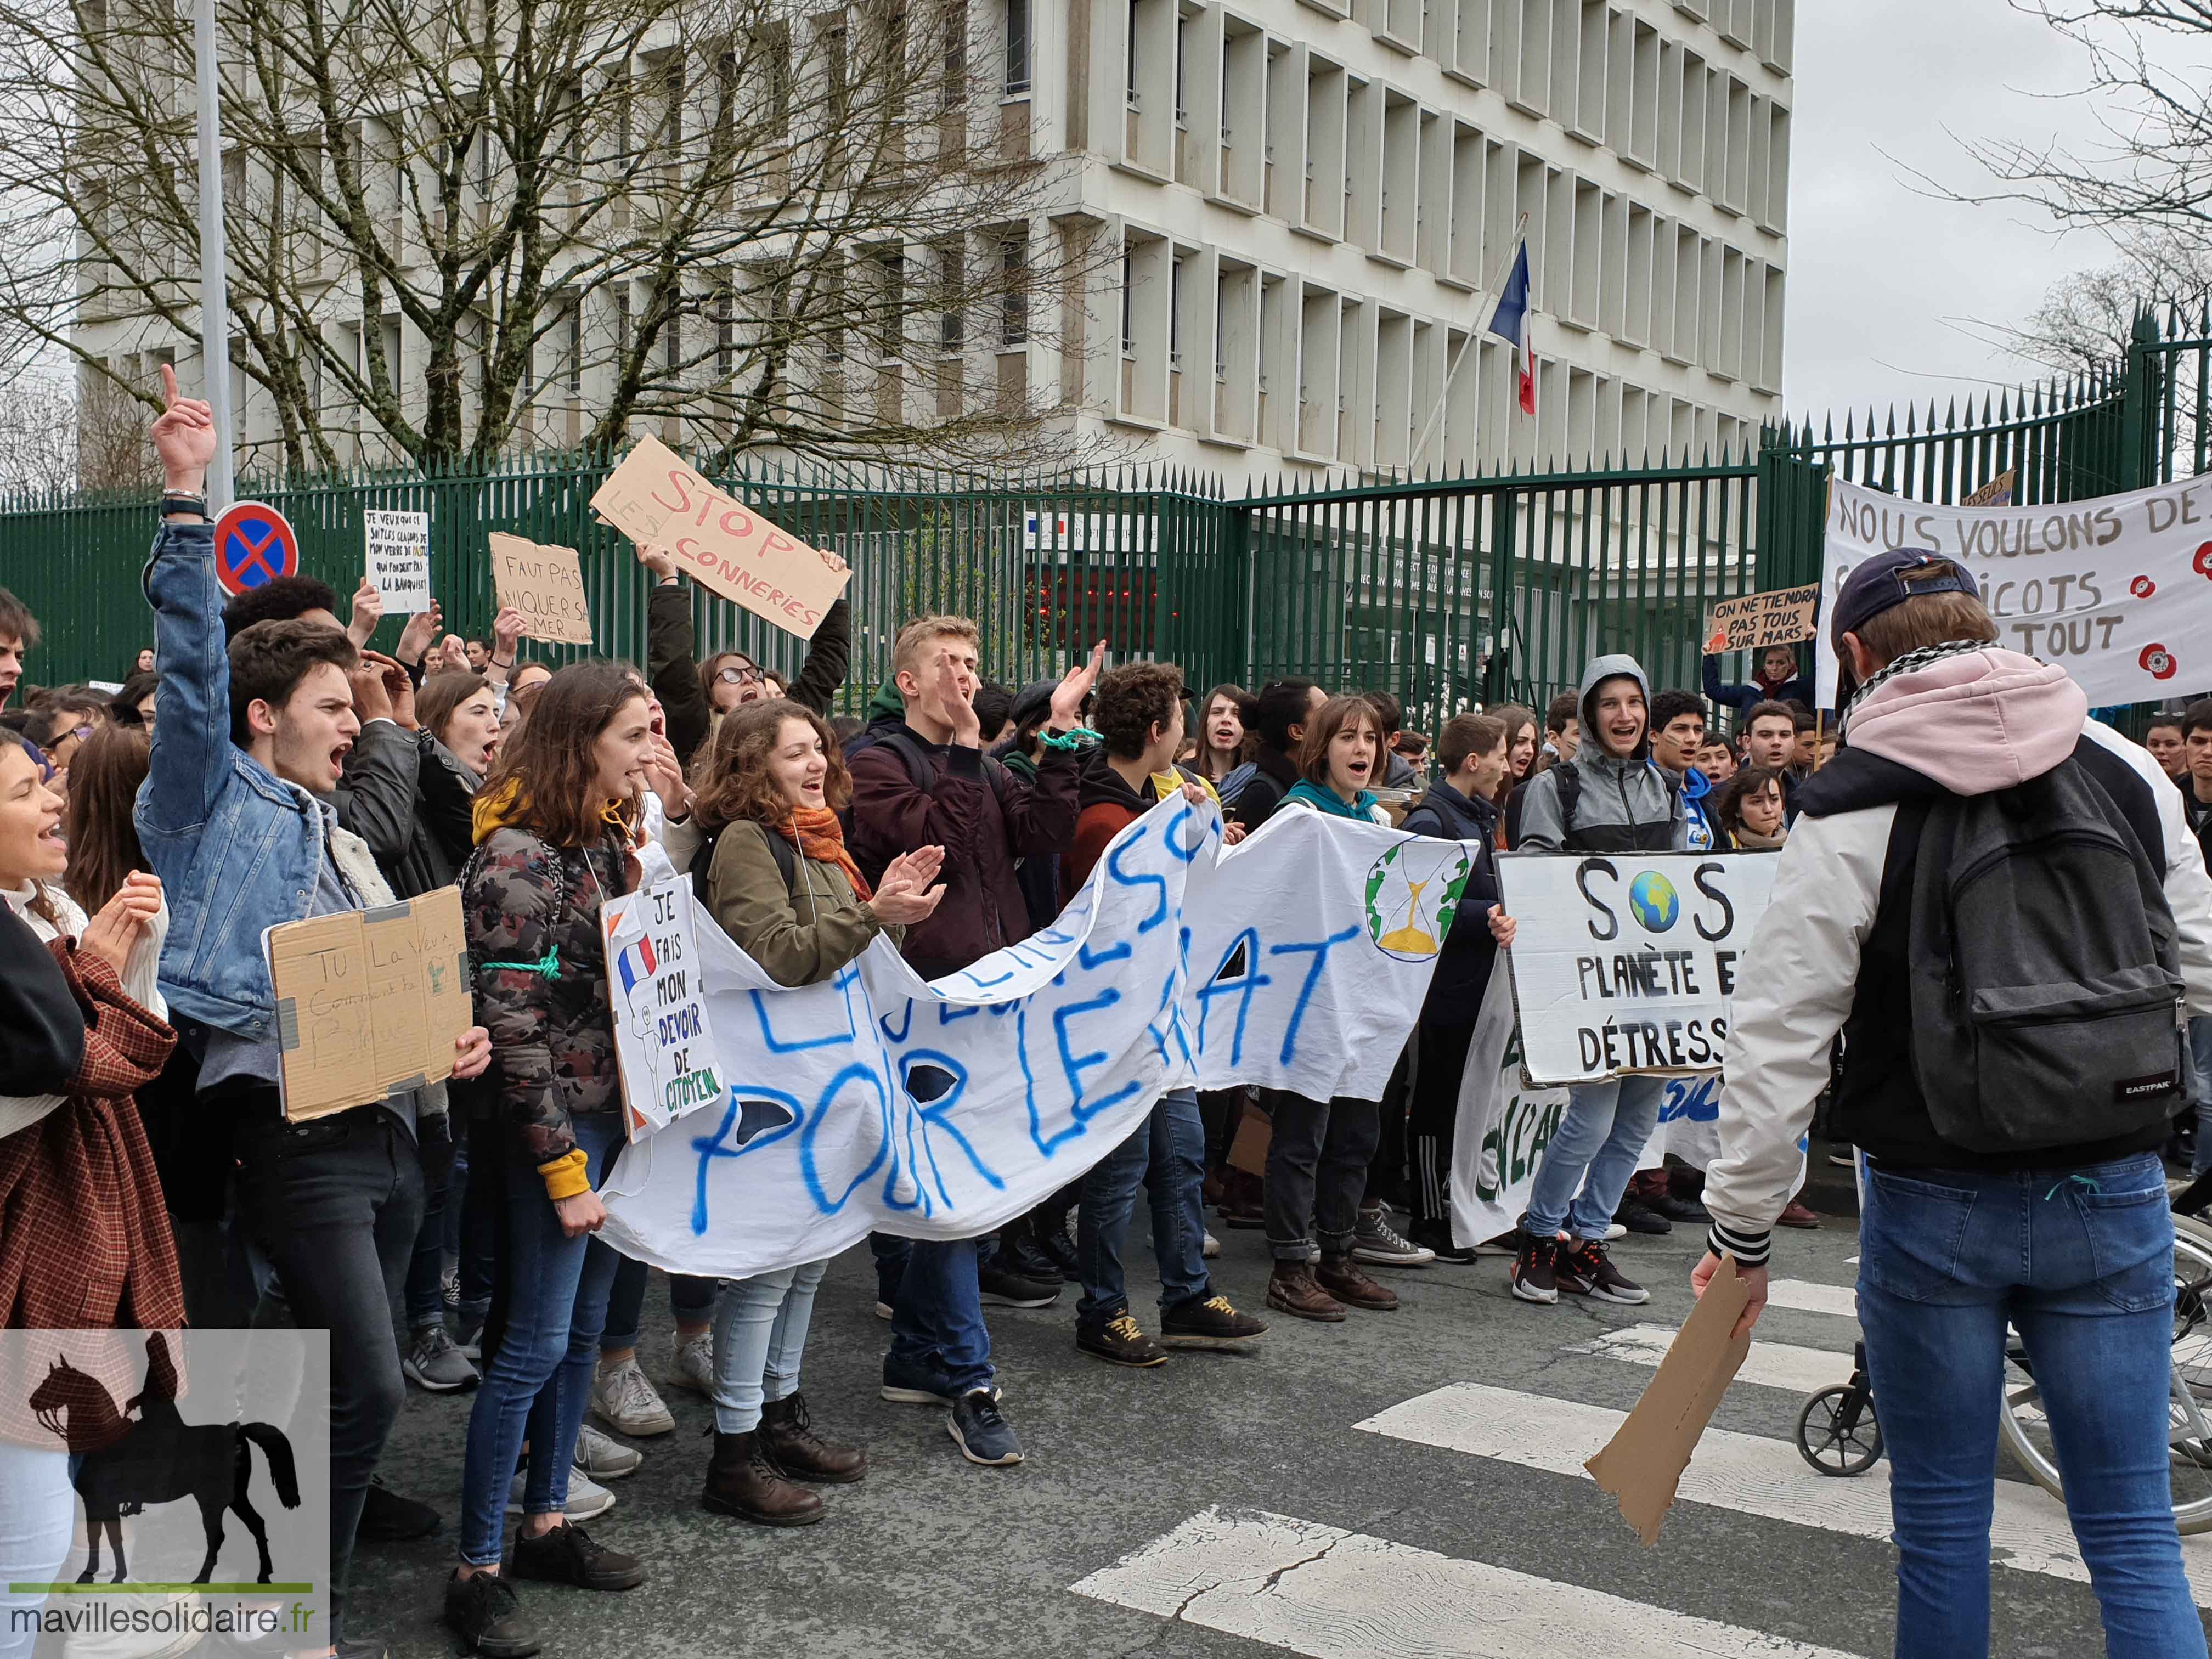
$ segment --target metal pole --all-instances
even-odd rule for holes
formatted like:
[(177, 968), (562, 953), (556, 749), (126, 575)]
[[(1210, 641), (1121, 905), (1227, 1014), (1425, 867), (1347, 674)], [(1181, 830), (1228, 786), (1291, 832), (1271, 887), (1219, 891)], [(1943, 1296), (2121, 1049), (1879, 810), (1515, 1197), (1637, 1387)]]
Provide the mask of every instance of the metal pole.
[[(1448, 368), (1448, 373), (1436, 405), (1409, 455), (1408, 475), (1419, 465), (1420, 457), (1433, 430), (1443, 416), (1453, 382), (1468, 349), (1485, 329), (1480, 325), (1470, 330)], [(1530, 216), (1523, 211), (1516, 221), (1513, 242), (1501, 257), (1490, 289), (1493, 315), (1497, 299), (1511, 259)]]
[(211, 408), (217, 442), (205, 483), (211, 512), (219, 513), (232, 501), (233, 412), (231, 409), (221, 136), (218, 109), (217, 45), (215, 0), (195, 0), (195, 28), (202, 307), (201, 339), (205, 397)]

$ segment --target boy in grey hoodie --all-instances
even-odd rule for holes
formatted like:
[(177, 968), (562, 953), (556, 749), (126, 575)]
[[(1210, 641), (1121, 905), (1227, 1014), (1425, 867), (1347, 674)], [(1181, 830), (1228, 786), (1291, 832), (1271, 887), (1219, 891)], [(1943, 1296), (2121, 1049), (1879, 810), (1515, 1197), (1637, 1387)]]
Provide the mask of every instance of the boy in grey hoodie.
[[(1633, 1305), (1648, 1300), (1649, 1291), (1627, 1279), (1609, 1261), (1605, 1243), (1616, 1210), (1656, 1123), (1665, 1085), (1657, 1076), (1626, 1076), (1576, 1088), (1536, 1173), (1509, 1284), (1515, 1298), (1542, 1305), (1555, 1304), (1561, 1291)], [(1686, 850), (1689, 829), (1680, 793), (1650, 758), (1648, 679), (1632, 657), (1618, 654), (1595, 657), (1583, 674), (1579, 708), (1582, 738), (1573, 758), (1538, 775), (1514, 795), (1509, 809), (1509, 838), (1516, 852), (1573, 853)]]

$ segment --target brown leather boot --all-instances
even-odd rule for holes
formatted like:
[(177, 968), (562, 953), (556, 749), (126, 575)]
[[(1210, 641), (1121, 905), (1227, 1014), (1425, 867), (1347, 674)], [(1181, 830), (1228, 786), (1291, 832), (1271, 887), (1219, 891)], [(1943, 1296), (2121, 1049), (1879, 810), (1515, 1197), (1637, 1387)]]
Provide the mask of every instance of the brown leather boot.
[(1274, 1265), (1266, 1295), (1267, 1304), (1297, 1317), (1320, 1322), (1338, 1322), (1346, 1318), (1346, 1310), (1318, 1285), (1311, 1265), (1305, 1261), (1278, 1261)]
[(818, 1522), (825, 1508), (818, 1494), (786, 1480), (769, 1460), (757, 1432), (732, 1434), (713, 1431), (714, 1449), (706, 1477), (701, 1507), (710, 1512), (732, 1516), (769, 1526), (796, 1526)]
[(764, 1403), (756, 1440), (774, 1466), (788, 1480), (837, 1484), (857, 1482), (867, 1471), (865, 1455), (858, 1449), (827, 1442), (814, 1433), (802, 1394), (795, 1392), (783, 1400)]
[(1397, 1310), (1401, 1305), (1397, 1295), (1360, 1270), (1349, 1255), (1323, 1256), (1313, 1274), (1320, 1288), (1342, 1303), (1365, 1310), (1386, 1311)]

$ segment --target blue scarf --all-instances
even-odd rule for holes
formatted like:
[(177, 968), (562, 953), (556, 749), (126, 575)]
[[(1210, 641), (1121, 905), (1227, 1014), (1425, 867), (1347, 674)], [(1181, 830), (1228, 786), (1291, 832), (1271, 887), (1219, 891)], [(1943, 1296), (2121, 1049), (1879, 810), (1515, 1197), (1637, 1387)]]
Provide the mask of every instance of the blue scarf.
[(1378, 799), (1372, 793), (1364, 790), (1358, 792), (1353, 803), (1346, 803), (1333, 790), (1301, 781), (1285, 793), (1285, 802), (1300, 801), (1323, 813), (1344, 818), (1372, 821), (1372, 811)]

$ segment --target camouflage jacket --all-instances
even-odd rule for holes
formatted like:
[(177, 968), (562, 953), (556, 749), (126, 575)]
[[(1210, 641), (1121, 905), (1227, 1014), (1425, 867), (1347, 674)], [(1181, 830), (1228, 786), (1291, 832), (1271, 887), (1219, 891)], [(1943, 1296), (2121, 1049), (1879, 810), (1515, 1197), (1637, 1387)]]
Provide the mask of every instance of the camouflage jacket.
[(533, 1166), (559, 1159), (576, 1147), (570, 1120), (580, 1115), (619, 1113), (621, 1092), (599, 913), (602, 902), (635, 885), (635, 868), (613, 835), (587, 848), (558, 850), (526, 831), (502, 826), (480, 843), (462, 877), (461, 887), (478, 1021), (489, 1032), (499, 1069), (502, 1112)]

